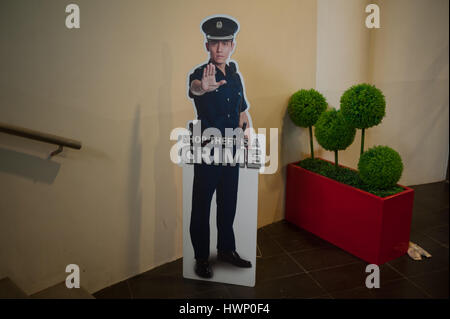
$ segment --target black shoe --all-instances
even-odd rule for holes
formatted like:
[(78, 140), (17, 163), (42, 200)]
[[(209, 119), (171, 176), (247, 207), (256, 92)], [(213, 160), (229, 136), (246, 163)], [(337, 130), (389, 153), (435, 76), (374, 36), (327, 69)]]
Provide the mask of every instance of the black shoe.
[(211, 278), (213, 275), (213, 273), (209, 263), (208, 260), (199, 260), (201, 259), (197, 260), (196, 259), (195, 272), (199, 277), (206, 278)]
[(250, 268), (252, 267), (251, 262), (240, 258), (240, 257), (236, 251), (226, 251), (228, 252), (222, 251), (218, 251), (218, 260), (229, 263), (233, 264), (235, 266), (243, 268)]

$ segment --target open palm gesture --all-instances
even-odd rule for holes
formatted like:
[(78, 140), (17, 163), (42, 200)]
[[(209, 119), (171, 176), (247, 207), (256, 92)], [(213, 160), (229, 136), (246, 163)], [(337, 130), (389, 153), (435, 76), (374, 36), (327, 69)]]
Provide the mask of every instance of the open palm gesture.
[(215, 73), (216, 75), (215, 65), (210, 63), (204, 68), (201, 82), (201, 86), (204, 91), (209, 92), (210, 92), (216, 89), (222, 85), (226, 84), (226, 80), (222, 80), (218, 82), (216, 82)]

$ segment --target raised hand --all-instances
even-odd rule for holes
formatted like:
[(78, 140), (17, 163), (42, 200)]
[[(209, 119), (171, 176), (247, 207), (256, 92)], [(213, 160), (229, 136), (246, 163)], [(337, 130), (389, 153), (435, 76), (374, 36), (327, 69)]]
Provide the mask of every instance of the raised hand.
[(218, 82), (216, 82), (215, 73), (216, 75), (215, 65), (211, 63), (204, 68), (201, 83), (201, 89), (207, 92), (210, 92), (216, 89), (222, 85), (226, 84), (226, 80), (222, 80)]

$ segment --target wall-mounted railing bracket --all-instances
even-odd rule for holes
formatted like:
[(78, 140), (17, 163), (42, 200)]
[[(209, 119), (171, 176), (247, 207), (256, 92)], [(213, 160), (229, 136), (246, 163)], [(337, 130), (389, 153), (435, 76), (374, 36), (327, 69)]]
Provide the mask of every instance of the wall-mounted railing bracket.
[(50, 154), (50, 157), (52, 157), (62, 152), (63, 148), (63, 146), (61, 145), (59, 145), (58, 149), (54, 151)]

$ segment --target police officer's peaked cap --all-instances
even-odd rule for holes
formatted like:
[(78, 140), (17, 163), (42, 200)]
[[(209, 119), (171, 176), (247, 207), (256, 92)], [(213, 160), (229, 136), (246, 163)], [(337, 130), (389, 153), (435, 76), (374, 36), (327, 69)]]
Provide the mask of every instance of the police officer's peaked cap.
[(202, 24), (202, 29), (205, 34), (208, 40), (233, 40), (234, 36), (238, 29), (238, 24), (230, 18), (224, 17), (216, 17), (209, 19)]

